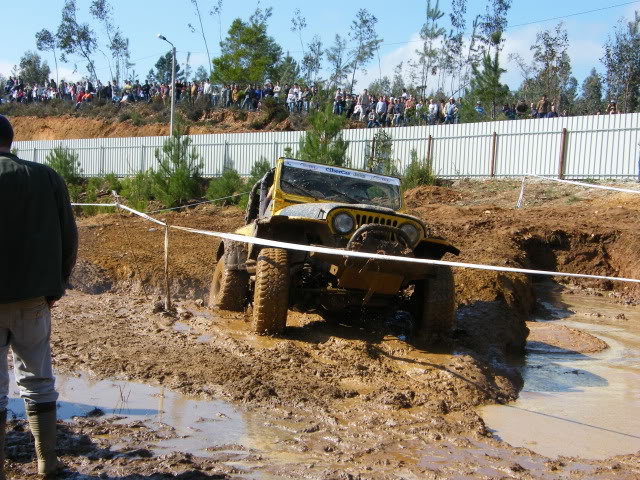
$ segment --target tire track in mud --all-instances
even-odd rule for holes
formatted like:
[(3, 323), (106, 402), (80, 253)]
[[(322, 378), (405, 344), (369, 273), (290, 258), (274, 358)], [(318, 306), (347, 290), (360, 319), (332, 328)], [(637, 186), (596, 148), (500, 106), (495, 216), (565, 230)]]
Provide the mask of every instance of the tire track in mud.
[[(504, 365), (505, 352), (522, 350), (528, 330), (525, 323), (536, 302), (529, 276), (457, 269), (455, 281), (459, 306), (458, 325), (448, 346), (455, 354), (419, 351), (395, 338), (383, 319), (368, 319), (367, 324), (328, 324), (314, 317), (290, 313), (285, 340), (251, 336), (243, 315), (222, 313), (215, 318), (192, 301), (204, 296), (214, 270), (216, 242), (196, 236), (172, 236), (173, 285), (182, 290), (181, 321), (197, 333), (176, 332), (173, 319), (154, 313), (152, 305), (128, 293), (138, 280), (132, 278), (129, 255), (123, 251), (117, 219), (104, 216), (80, 222), (83, 260), (90, 264), (86, 277), (92, 277), (95, 266), (122, 294), (71, 295), (60, 304), (53, 341), (57, 368), (69, 372), (88, 370), (101, 377), (119, 376), (163, 385), (186, 393), (229, 399), (264, 417), (266, 423), (282, 431), (283, 439), (268, 450), (303, 453), (306, 465), (286, 464), (281, 476), (292, 478), (336, 478), (348, 471), (363, 478), (391, 478), (402, 469), (421, 478), (447, 478), (451, 475), (476, 472), (481, 463), (462, 451), (491, 456), (485, 470), (521, 478), (563, 475), (578, 461), (552, 462), (520, 449), (515, 451), (493, 439), (474, 409), (478, 405), (512, 400), (522, 385), (518, 372)], [(595, 199), (594, 204), (578, 212), (565, 206), (516, 211), (492, 206), (456, 206), (449, 204), (415, 206), (413, 213), (427, 219), (436, 233), (446, 236), (463, 251), (461, 259), (540, 269), (550, 261), (564, 270), (594, 273), (630, 272), (638, 266), (626, 257), (638, 247), (635, 232), (640, 204), (629, 204), (624, 208)], [(145, 261), (143, 280), (153, 287), (162, 287), (161, 258), (153, 248), (161, 243), (161, 234), (134, 220), (134, 251)], [(239, 210), (200, 208), (186, 216), (174, 214), (170, 221), (198, 228), (232, 230), (243, 222)], [(609, 461), (581, 463), (575, 478), (604, 478), (618, 464), (628, 471), (639, 470), (633, 456)], [(460, 462), (424, 462), (424, 458), (446, 458), (448, 451)], [(444, 193), (439, 196), (457, 203), (461, 195)], [(211, 337), (206, 343), (198, 340), (202, 333)], [(610, 223), (601, 226), (603, 215)]]

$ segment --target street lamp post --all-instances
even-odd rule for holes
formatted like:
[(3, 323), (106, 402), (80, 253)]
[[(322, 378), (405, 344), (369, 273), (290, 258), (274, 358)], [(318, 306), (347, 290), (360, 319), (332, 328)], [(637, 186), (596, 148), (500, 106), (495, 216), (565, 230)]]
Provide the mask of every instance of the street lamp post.
[(175, 89), (175, 85), (176, 81), (175, 77), (176, 71), (176, 49), (172, 42), (171, 42), (164, 36), (158, 33), (158, 38), (167, 42), (172, 46), (172, 69), (171, 92), (171, 99), (170, 122), (170, 135), (171, 137), (174, 133), (175, 103), (176, 94)]

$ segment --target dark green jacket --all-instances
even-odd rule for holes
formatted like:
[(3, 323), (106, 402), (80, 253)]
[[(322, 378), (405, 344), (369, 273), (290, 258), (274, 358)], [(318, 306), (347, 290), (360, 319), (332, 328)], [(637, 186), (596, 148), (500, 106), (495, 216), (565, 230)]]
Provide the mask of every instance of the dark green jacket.
[(44, 296), (49, 300), (57, 300), (63, 295), (77, 256), (78, 239), (76, 226), (66, 186), (62, 178), (48, 166), (20, 159), (12, 154), (0, 153), (0, 304)]

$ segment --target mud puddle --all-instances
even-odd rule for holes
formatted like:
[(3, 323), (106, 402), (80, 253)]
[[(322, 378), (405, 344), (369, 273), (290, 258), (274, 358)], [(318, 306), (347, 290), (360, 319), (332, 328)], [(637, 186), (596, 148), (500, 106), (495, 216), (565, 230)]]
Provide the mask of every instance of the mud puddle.
[[(129, 424), (139, 421), (152, 431), (161, 432), (166, 438), (149, 446), (156, 456), (173, 452), (187, 452), (198, 457), (209, 457), (227, 454), (241, 459), (257, 446), (258, 442), (252, 438), (264, 438), (267, 430), (259, 420), (241, 412), (228, 403), (220, 401), (205, 401), (193, 398), (159, 387), (119, 380), (95, 380), (84, 375), (78, 376), (56, 375), (56, 384), (60, 395), (58, 401), (58, 419), (69, 422), (77, 417), (93, 417), (117, 424)], [(24, 407), (13, 378), (8, 408), (10, 417), (25, 419)], [(119, 445), (119, 439), (113, 438), (112, 450), (117, 450), (124, 445)], [(242, 462), (232, 462), (228, 465), (239, 466)], [(273, 432), (268, 436), (272, 439), (277, 435)]]
[(572, 456), (590, 459), (602, 459), (615, 455), (634, 453), (640, 450), (640, 418), (635, 412), (640, 411), (640, 308), (622, 305), (608, 297), (545, 291), (541, 293), (543, 304), (551, 313), (553, 320), (538, 322), (550, 326), (563, 328), (578, 335), (591, 334), (596, 342), (604, 341), (609, 347), (588, 353), (579, 353), (578, 345), (554, 345), (539, 341), (529, 342), (525, 362), (521, 367), (525, 385), (517, 401), (508, 405), (483, 407), (481, 414), (488, 427), (496, 436), (514, 446), (528, 448), (535, 452), (549, 457)]

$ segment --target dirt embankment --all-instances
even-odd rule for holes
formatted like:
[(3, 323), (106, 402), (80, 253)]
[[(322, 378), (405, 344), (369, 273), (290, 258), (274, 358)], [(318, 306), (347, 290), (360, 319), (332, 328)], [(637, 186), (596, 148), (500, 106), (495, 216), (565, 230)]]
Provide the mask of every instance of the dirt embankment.
[[(120, 121), (81, 116), (64, 115), (47, 117), (19, 116), (11, 117), (11, 121), (14, 128), (16, 141), (33, 140), (56, 140), (102, 138), (164, 136), (168, 135), (169, 125), (165, 122), (144, 123), (138, 124), (132, 120)], [(196, 124), (190, 124), (187, 128), (188, 134), (232, 133), (266, 131), (285, 131), (292, 130), (290, 120), (286, 119), (278, 123), (268, 123), (264, 125), (262, 121), (263, 113), (225, 110), (212, 112)]]

